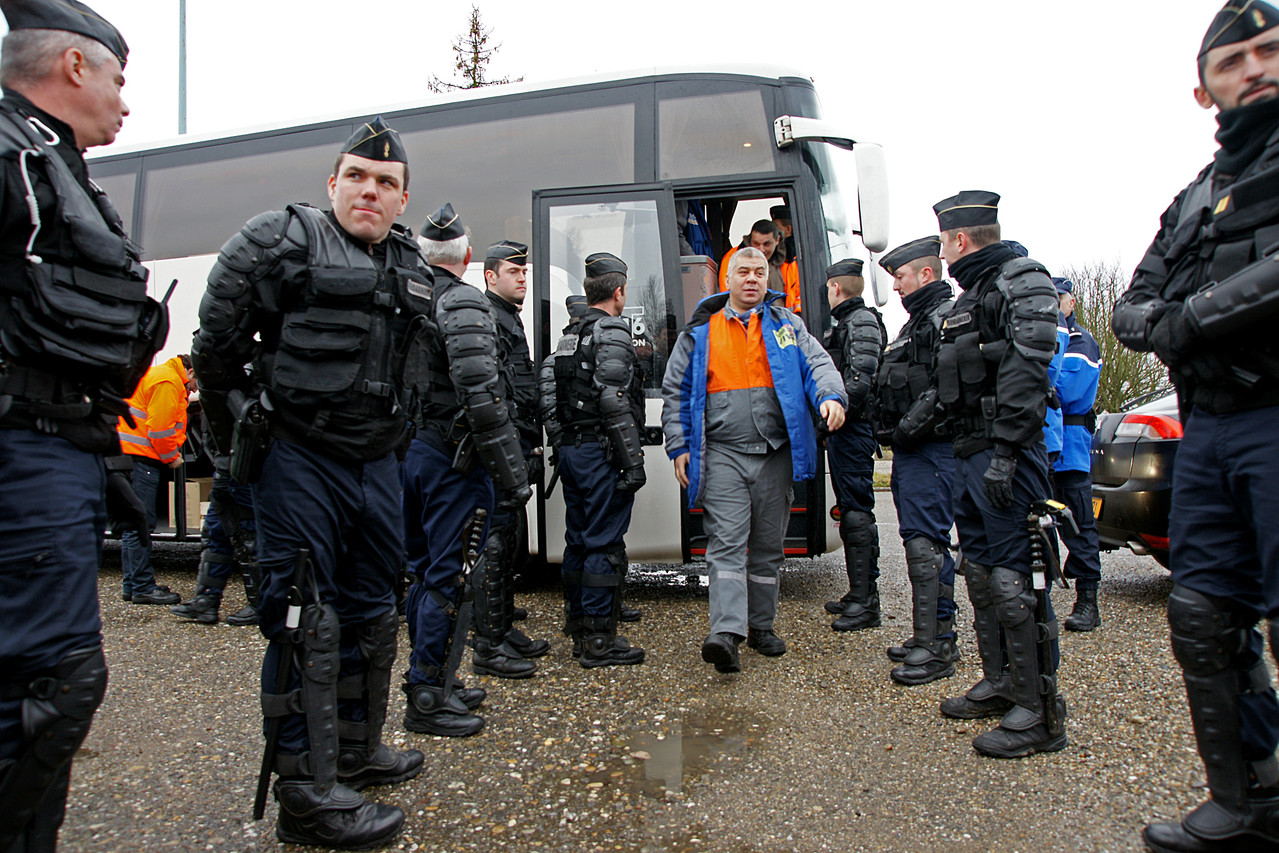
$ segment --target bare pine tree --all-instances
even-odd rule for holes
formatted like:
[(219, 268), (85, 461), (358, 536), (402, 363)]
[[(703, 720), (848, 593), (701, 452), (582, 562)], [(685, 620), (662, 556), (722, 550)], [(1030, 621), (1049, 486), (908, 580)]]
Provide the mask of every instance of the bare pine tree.
[(1097, 411), (1115, 412), (1127, 401), (1171, 385), (1165, 367), (1152, 353), (1136, 353), (1120, 344), (1111, 330), (1111, 319), (1115, 303), (1127, 288), (1131, 275), (1116, 262), (1093, 262), (1067, 268), (1058, 274), (1072, 280), (1077, 301), (1075, 312), (1077, 322), (1092, 332), (1098, 343), (1103, 361), (1095, 407)]
[(452, 48), (455, 54), (455, 70), (461, 82), (455, 83), (445, 81), (433, 75), (428, 83), (429, 90), (434, 93), (456, 90), (472, 89), (523, 81), (523, 77), (513, 78), (505, 77), (491, 80), (486, 78), (487, 67), (500, 47), (500, 43), (489, 44), (493, 29), (483, 25), (478, 7), (471, 7), (468, 31), (454, 42)]

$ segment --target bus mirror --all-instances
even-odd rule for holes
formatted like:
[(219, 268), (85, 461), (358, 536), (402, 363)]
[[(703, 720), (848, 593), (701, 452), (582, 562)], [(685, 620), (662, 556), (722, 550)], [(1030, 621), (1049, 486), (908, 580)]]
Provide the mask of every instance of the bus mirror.
[(872, 252), (884, 252), (888, 243), (888, 195), (886, 163), (882, 146), (872, 143), (858, 143), (854, 149), (858, 188), (859, 228), (863, 244)]
[(855, 141), (846, 135), (841, 133), (828, 123), (821, 120), (797, 116), (779, 116), (774, 122), (775, 140), (778, 148), (785, 148), (797, 142), (810, 141), (824, 142), (846, 149), (854, 149)]
[(887, 301), (887, 295), (882, 277), (882, 272), (877, 259), (872, 252), (869, 263), (871, 288), (876, 305), (881, 307), (885, 305)]

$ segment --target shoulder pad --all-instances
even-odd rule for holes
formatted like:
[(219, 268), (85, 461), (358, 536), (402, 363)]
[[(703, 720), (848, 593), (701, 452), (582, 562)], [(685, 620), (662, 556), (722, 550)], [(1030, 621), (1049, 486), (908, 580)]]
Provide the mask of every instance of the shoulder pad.
[(436, 296), (439, 309), (443, 311), (457, 310), (463, 308), (481, 309), (485, 314), (490, 314), (488, 302), (478, 289), (470, 285), (444, 282), (445, 286), (441, 289), (441, 281), (436, 279)]
[(606, 337), (612, 338), (618, 335), (623, 336), (629, 344), (631, 336), (631, 325), (625, 318), (609, 316), (598, 320), (595, 325), (597, 341)]
[(219, 254), (218, 263), (237, 273), (247, 273), (274, 260), (290, 248), (307, 246), (306, 229), (286, 211), (269, 211), (253, 218), (225, 243)]
[(1047, 294), (1056, 300), (1056, 291), (1046, 268), (1039, 262), (1029, 258), (1015, 258), (1002, 265), (997, 282), (998, 287), (1008, 300), (1015, 299), (1021, 296)]
[(997, 282), (1000, 291), (1008, 302), (1009, 338), (1020, 354), (1030, 360), (1047, 364), (1051, 362), (1058, 349), (1057, 326), (1059, 307), (1057, 293), (1045, 268), (1035, 260), (1018, 258), (1004, 264)]

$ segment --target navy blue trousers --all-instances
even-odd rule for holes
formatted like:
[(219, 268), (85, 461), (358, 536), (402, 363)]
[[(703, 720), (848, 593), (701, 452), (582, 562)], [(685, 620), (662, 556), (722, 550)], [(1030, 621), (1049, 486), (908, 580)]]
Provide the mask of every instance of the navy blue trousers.
[(494, 490), (490, 477), (479, 463), (466, 475), (451, 468), (452, 456), (421, 437), (412, 441), (402, 466), (403, 492), (402, 517), (410, 571), (417, 580), (408, 591), (406, 610), (411, 647), (409, 683), (442, 684), (445, 652), (452, 629), (452, 619), (438, 598), (442, 597), (452, 605), (458, 601), (461, 589), (457, 582), (463, 570), (464, 546), (462, 539), (467, 523), (478, 509), (485, 508), (491, 518), (494, 508)]
[(1099, 552), (1099, 539), (1092, 505), (1092, 486), (1089, 472), (1068, 470), (1054, 472), (1053, 477), (1056, 498), (1070, 509), (1081, 532), (1076, 536), (1060, 536), (1069, 553), (1063, 569), (1064, 576), (1075, 579), (1077, 589), (1098, 589), (1101, 577), (1101, 566)]
[(570, 618), (605, 617), (613, 612), (616, 587), (581, 585), (575, 581), (583, 575), (614, 575), (619, 571), (608, 559), (608, 552), (624, 548), (624, 538), (630, 522), (635, 496), (633, 492), (619, 492), (615, 489), (620, 472), (606, 457), (600, 442), (584, 440), (581, 445), (565, 444), (559, 450), (559, 468), (563, 484), (566, 509), (565, 536), (566, 545), (562, 565), (562, 574)]
[(1030, 574), (1030, 546), (1026, 529), (1029, 507), (1035, 501), (1051, 497), (1052, 490), (1049, 478), (1047, 453), (1041, 440), (1028, 450), (1019, 450), (1013, 483), (1014, 500), (1012, 508), (1000, 509), (992, 505), (985, 494), (982, 478), (993, 456), (993, 449), (980, 451), (964, 459), (956, 458), (953, 491), (953, 507), (960, 544), (964, 556), (979, 565), (1009, 568), (1024, 574)]
[[(334, 606), (341, 626), (339, 678), (353, 677), (367, 672), (367, 664), (357, 642), (356, 629), (394, 608), (394, 587), (403, 559), (404, 541), (400, 513), (400, 488), (397, 461), (392, 453), (370, 462), (340, 461), (289, 441), (275, 440), (264, 462), (261, 477), (253, 489), (257, 509), (258, 551), (264, 581), (260, 597), (260, 630), (270, 640), (283, 628), (298, 549), (309, 548), (313, 584), (321, 603)], [(279, 749), (287, 754), (307, 751), (309, 743), (303, 714), (281, 718)], [(273, 639), (266, 652), (262, 674), (262, 691), (273, 693), (282, 644)], [(339, 700), (339, 718), (360, 723), (367, 719), (364, 700)], [(299, 688), (300, 680), (294, 675), (286, 692)], [(303, 590), (304, 603), (312, 603), (311, 590)]]
[[(1275, 436), (1279, 434), (1279, 405), (1228, 415), (1212, 415), (1195, 408), (1185, 423), (1174, 470), (1170, 528), (1171, 579), (1179, 585), (1225, 600), (1249, 622), (1279, 618), (1279, 471), (1279, 455), (1275, 451)], [(1240, 692), (1240, 728), (1248, 760), (1259, 760), (1274, 753), (1279, 743), (1279, 706), (1273, 690)], [(1258, 631), (1250, 631), (1247, 644), (1231, 663), (1243, 671), (1255, 664), (1264, 654), (1264, 640)]]
[[(256, 520), (254, 512), (252, 487), (234, 481), (228, 476), (214, 472), (214, 492), (221, 490), (223, 500), (232, 503), (241, 509), (237, 517), (240, 528), (246, 534), (253, 538), (256, 533)], [(215, 505), (211, 504), (209, 511), (205, 515), (202, 536), (204, 547), (214, 554), (226, 557), (234, 557), (234, 547), (229, 529)], [(233, 561), (209, 563), (208, 574), (210, 579), (229, 579), (235, 566)], [(215, 589), (202, 591), (220, 593), (223, 584)], [(223, 505), (222, 509), (228, 512), (233, 511), (232, 507)]]
[(845, 423), (841, 429), (826, 437), (826, 445), (832, 484), (841, 512), (848, 511), (874, 512), (874, 494), (873, 489), (874, 455), (878, 445), (871, 425), (863, 421)]
[[(53, 667), (70, 652), (102, 644), (97, 578), (106, 518), (104, 493), (105, 475), (101, 456), (80, 450), (62, 438), (32, 431), (0, 429), (0, 681), (11, 681)], [(17, 754), (22, 742), (20, 709), (22, 700), (0, 699), (0, 760)]]
[[(945, 558), (938, 583), (953, 588), (955, 581), (955, 563), (950, 550), (950, 532), (953, 525), (953, 507), (952, 490), (955, 473), (955, 460), (951, 442), (930, 442), (911, 452), (894, 447), (892, 466), (891, 490), (898, 516), (900, 537), (904, 542), (920, 537), (931, 540), (942, 549)], [(938, 620), (951, 619), (957, 607), (952, 596), (938, 596)], [(952, 632), (941, 636), (947, 638), (954, 636)]]
[[(151, 564), (151, 545), (142, 543), (136, 531), (126, 530), (121, 535), (121, 553), (123, 584), (122, 591), (127, 594), (151, 592), (155, 590), (154, 568)], [(161, 485), (164, 480), (164, 466), (146, 457), (134, 456), (131, 478), (132, 488), (145, 509), (148, 529), (154, 531), (157, 521), (157, 499)]]

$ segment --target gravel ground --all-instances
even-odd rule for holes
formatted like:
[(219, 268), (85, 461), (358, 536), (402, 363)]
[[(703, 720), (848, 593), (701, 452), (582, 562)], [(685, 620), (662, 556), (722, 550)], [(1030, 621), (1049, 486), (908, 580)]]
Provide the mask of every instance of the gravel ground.
[[(894, 686), (883, 649), (910, 633), (908, 582), (889, 495), (879, 494), (885, 627), (849, 635), (832, 632), (821, 603), (846, 589), (841, 555), (786, 562), (777, 630), (790, 644), (785, 657), (767, 659), (743, 648), (743, 673), (719, 676), (698, 657), (708, 618), (705, 583), (682, 567), (634, 567), (627, 602), (644, 608), (644, 619), (625, 633), (649, 653), (642, 667), (581, 670), (557, 630), (561, 607), (553, 589), (521, 594), (528, 634), (553, 640), (537, 677), (520, 683), (466, 675), (488, 689), (483, 733), (460, 741), (406, 733), (401, 724), (403, 697), (393, 689), (387, 741), (426, 752), (425, 772), (403, 785), (368, 792), (407, 811), (407, 828), (392, 850), (735, 851), (1136, 851), (1144, 822), (1177, 817), (1204, 797), (1202, 767), (1195, 752), (1179, 674), (1169, 648), (1163, 609), (1171, 581), (1150, 558), (1104, 554), (1103, 628), (1089, 635), (1063, 634), (1062, 690), (1069, 703), (1069, 749), (1014, 762), (982, 758), (969, 743), (994, 721), (950, 722), (936, 711), (941, 699), (967, 688), (981, 676), (971, 637), (971, 613), (960, 581), (961, 660), (955, 678), (915, 688)], [(246, 851), (285, 849), (273, 839), (273, 802), (263, 823), (251, 821), (250, 810), (261, 746), (257, 680), (264, 641), (254, 629), (180, 624), (163, 608), (121, 603), (118, 558), (108, 552), (101, 575), (101, 598), (111, 685), (76, 764), (61, 849), (72, 851), (157, 850)], [(160, 580), (187, 595), (193, 582), (195, 552), (168, 545)], [(223, 614), (239, 609), (243, 591), (231, 590)], [(1068, 612), (1074, 593), (1057, 591), (1057, 609)], [(402, 631), (400, 665), (408, 658)]]

